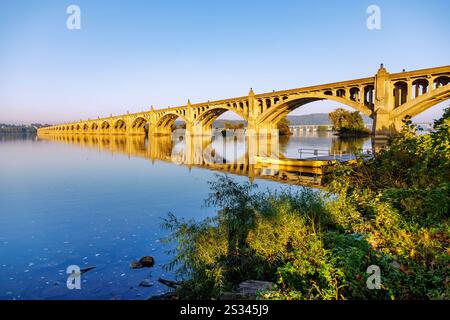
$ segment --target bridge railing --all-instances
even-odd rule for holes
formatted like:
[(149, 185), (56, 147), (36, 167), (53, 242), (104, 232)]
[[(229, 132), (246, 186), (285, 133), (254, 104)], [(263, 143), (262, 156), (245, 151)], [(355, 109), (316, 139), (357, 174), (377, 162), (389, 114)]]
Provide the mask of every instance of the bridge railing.
[(371, 156), (373, 153), (371, 149), (360, 149), (353, 153), (344, 153), (340, 150), (339, 152), (323, 149), (302, 148), (298, 149), (299, 155), (299, 159), (303, 159), (305, 155), (308, 159), (313, 159), (317, 160), (322, 157), (323, 158), (327, 157), (331, 160), (348, 160), (349, 157), (355, 157), (358, 153), (367, 156)]

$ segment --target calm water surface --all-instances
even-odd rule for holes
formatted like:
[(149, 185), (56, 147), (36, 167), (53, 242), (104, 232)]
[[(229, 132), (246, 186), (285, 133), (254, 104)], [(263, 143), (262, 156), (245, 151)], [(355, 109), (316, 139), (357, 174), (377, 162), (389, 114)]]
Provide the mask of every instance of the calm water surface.
[[(20, 138), (0, 137), (0, 299), (142, 299), (165, 292), (167, 288), (157, 282), (158, 277), (174, 279), (162, 266), (171, 259), (166, 253), (167, 247), (160, 243), (166, 232), (159, 226), (169, 211), (183, 218), (201, 219), (214, 214), (214, 209), (202, 207), (209, 191), (207, 181), (213, 179), (217, 171), (228, 172), (239, 181), (254, 181), (260, 188), (273, 190), (288, 187), (274, 179), (260, 176), (262, 171), (249, 175), (249, 166), (223, 166), (203, 165), (203, 160), (186, 166), (188, 155), (199, 158), (199, 150), (189, 151), (189, 142), (181, 137), (165, 138), (155, 141), (149, 141), (142, 137), (64, 137), (43, 139), (35, 137)], [(298, 157), (298, 148), (313, 148), (343, 150), (356, 147), (370, 148), (370, 139), (349, 143), (340, 142), (330, 134), (310, 133), (283, 141), (278, 150), (287, 157)], [(215, 163), (224, 163), (226, 158), (246, 159), (246, 138), (233, 138), (219, 139), (199, 143)], [(70, 265), (78, 265), (82, 268), (92, 266), (97, 268), (82, 275), (82, 290), (68, 290), (66, 268)], [(146, 255), (155, 256), (155, 268), (132, 270), (129, 265), (131, 260)], [(154, 285), (149, 288), (140, 287), (138, 283), (147, 278)]]

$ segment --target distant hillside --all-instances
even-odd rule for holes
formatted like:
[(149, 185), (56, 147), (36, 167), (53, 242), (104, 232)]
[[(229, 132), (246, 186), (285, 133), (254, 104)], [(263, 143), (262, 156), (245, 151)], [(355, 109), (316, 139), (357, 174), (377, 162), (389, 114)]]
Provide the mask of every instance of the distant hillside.
[(21, 125), (16, 125), (6, 124), (0, 123), (0, 133), (5, 134), (23, 134), (36, 133), (38, 128), (47, 126), (51, 126), (50, 125), (46, 124), (41, 124)]

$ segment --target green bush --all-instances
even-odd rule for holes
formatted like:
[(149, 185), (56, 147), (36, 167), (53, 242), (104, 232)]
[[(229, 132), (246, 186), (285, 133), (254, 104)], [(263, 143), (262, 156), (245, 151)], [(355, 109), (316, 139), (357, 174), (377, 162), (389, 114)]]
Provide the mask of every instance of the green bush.
[(342, 108), (339, 108), (329, 114), (329, 117), (333, 125), (333, 130), (337, 132), (339, 135), (344, 136), (365, 135), (369, 135), (370, 131), (366, 127), (364, 123), (363, 119), (359, 111), (351, 112), (346, 110)]
[[(360, 160), (354, 165), (338, 165), (333, 169), (326, 193), (304, 189), (296, 191), (289, 189), (280, 192), (259, 191), (256, 185), (248, 183), (238, 184), (227, 176), (220, 176), (210, 183), (211, 192), (205, 204), (219, 210), (216, 216), (199, 222), (180, 220), (170, 214), (163, 225), (172, 232), (165, 242), (174, 242), (174, 261), (166, 267), (175, 271), (184, 281), (178, 292), (181, 298), (202, 299), (219, 298), (224, 292), (234, 290), (240, 282), (251, 279), (276, 282), (272, 290), (259, 293), (261, 299), (449, 299), (449, 254), (450, 230), (448, 222), (449, 214), (449, 184), (450, 146), (448, 121), (450, 113), (448, 109), (443, 118), (435, 123), (435, 132), (418, 136), (407, 118), (402, 135), (391, 142), (389, 148), (369, 161)], [(378, 265), (382, 272), (381, 290), (369, 290), (366, 285), (367, 277), (366, 270), (371, 265)]]

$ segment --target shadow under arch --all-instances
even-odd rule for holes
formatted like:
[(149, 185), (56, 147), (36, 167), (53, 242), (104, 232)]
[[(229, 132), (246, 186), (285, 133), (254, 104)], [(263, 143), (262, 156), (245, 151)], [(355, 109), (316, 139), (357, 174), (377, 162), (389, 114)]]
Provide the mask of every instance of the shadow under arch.
[(116, 133), (126, 133), (127, 127), (125, 120), (121, 118), (114, 120), (113, 130), (114, 129)]
[(138, 116), (137, 118), (132, 121), (130, 127), (131, 133), (136, 134), (145, 134), (146, 132), (146, 126), (148, 123), (147, 119), (141, 116)]
[(100, 132), (103, 133), (107, 133), (111, 126), (110, 122), (106, 120), (105, 120), (101, 122), (100, 127)]

